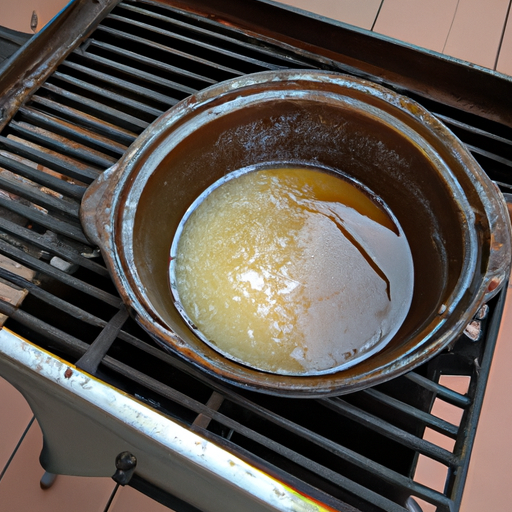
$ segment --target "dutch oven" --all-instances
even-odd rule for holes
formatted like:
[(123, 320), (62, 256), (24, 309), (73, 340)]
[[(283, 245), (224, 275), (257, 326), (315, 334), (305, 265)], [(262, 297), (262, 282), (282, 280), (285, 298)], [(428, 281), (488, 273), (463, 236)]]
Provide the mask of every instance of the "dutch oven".
[[(376, 84), (335, 73), (314, 71), (261, 72), (221, 83), (183, 100), (150, 125), (133, 143), (122, 158), (90, 186), (82, 202), (82, 222), (88, 237), (100, 248), (122, 298), (140, 325), (161, 345), (209, 375), (244, 388), (268, 393), (300, 397), (341, 394), (374, 385), (409, 371), (454, 343), (479, 309), (508, 279), (511, 249), (509, 217), (503, 197), (462, 144), (439, 120), (413, 101)], [(393, 338), (379, 352), (349, 368), (326, 375), (285, 376), (256, 370), (223, 356), (199, 338), (180, 313), (172, 297), (169, 282), (169, 252), (176, 229), (188, 208), (208, 187), (227, 174), (256, 164), (299, 162), (337, 170), (349, 176), (379, 196), (397, 218), (409, 241), (414, 267), (414, 292), (409, 313)]]

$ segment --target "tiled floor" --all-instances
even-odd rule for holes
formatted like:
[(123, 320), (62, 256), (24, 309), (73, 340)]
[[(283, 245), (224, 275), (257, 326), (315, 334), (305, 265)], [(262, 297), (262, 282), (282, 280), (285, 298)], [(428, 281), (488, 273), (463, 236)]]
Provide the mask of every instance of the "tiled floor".
[[(285, 3), (433, 50), (512, 75), (512, 25), (511, 0), (286, 0)], [(66, 512), (70, 510), (69, 499), (73, 497), (73, 512), (162, 512), (167, 509), (129, 488), (117, 488), (112, 480), (59, 476), (53, 487), (46, 491), (40, 490), (39, 481), (43, 472), (37, 460), (42, 444), (42, 434), (28, 406), (21, 395), (9, 384), (0, 378), (0, 512)], [(503, 389), (511, 389), (510, 368), (512, 359), (512, 292), (508, 302), (478, 432), (461, 512), (508, 511), (512, 502), (512, 487), (509, 481), (509, 462), (512, 458), (512, 442), (505, 426), (512, 424), (512, 403), (502, 402)], [(441, 486), (444, 477), (435, 468), (419, 467), (423, 478), (438, 478)], [(436, 403), (438, 416), (454, 419), (450, 410)], [(468, 384), (462, 380), (451, 378), (448, 385), (458, 387)], [(0, 7), (6, 4), (5, 0), (0, 0)]]
[(510, 15), (511, 0), (319, 0), (282, 0), (283, 3), (329, 17), (425, 48), (508, 74), (512, 74), (512, 23), (506, 23)]
[(42, 490), (40, 486), (40, 480), (44, 472), (39, 463), (38, 458), (42, 448), (42, 433), (30, 409), (20, 393), (6, 381), (0, 378), (0, 512), (148, 512), (170, 512), (168, 509), (128, 487), (119, 487), (109, 478), (84, 478), (59, 475), (50, 489)]

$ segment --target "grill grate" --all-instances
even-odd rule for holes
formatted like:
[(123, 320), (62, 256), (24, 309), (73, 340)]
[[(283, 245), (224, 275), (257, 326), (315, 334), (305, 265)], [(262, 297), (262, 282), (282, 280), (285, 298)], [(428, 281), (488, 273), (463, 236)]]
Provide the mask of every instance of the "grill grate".
[[(201, 16), (154, 2), (125, 0), (112, 11), (81, 46), (70, 54), (14, 117), (0, 136), (0, 254), (38, 273), (33, 283), (7, 268), (0, 268), (0, 281), (29, 292), (20, 309), (0, 299), (0, 312), (10, 317), (6, 325), (19, 334), (127, 392), (300, 490), (338, 510), (404, 512), (409, 495), (436, 505), (439, 511), (453, 511), (460, 501), (468, 459), (500, 317), (503, 297), (490, 304), (491, 315), (482, 321), (483, 335), (477, 343), (462, 336), (451, 353), (442, 354), (416, 371), (375, 388), (338, 398), (315, 400), (284, 399), (248, 393), (221, 385), (158, 348), (131, 319), (127, 319), (121, 302), (96, 249), (85, 238), (78, 220), (80, 200), (88, 185), (119, 158), (134, 139), (159, 115), (186, 96), (219, 81), (257, 71), (287, 68), (326, 68), (325, 60), (250, 35)], [(402, 90), (438, 115), (466, 144), (491, 177), (511, 189), (512, 135), (511, 128)], [(414, 471), (420, 454), (442, 464), (447, 470), (446, 489), (436, 490), (414, 481)], [(428, 412), (436, 398), (450, 403), (464, 413), (460, 425), (451, 424)], [(470, 376), (469, 393), (461, 395), (437, 383), (443, 373)], [(422, 438), (426, 427), (456, 441), (452, 452)]]

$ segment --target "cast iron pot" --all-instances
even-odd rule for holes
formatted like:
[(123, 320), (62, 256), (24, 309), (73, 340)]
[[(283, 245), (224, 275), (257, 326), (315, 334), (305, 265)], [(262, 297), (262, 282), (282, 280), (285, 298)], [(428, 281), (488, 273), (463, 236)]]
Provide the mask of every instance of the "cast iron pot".
[[(279, 71), (254, 74), (215, 85), (179, 103), (148, 127), (117, 164), (105, 172), (88, 190), (82, 202), (82, 221), (88, 237), (100, 247), (120, 294), (141, 326), (161, 345), (207, 373), (226, 382), (262, 392), (299, 397), (342, 394), (380, 383), (413, 369), (456, 341), (481, 305), (508, 279), (511, 252), (510, 223), (503, 197), (456, 137), (440, 122), (414, 101), (374, 84), (336, 73), (312, 71)], [(414, 261), (414, 294), (409, 313), (393, 339), (381, 351), (350, 368), (327, 375), (315, 376), (282, 376), (255, 370), (225, 357), (199, 339), (180, 314), (171, 295), (168, 272), (170, 246), (177, 226), (190, 205), (203, 191), (228, 172), (263, 163), (294, 163), (311, 164), (343, 172), (373, 191), (389, 206), (408, 238)]]

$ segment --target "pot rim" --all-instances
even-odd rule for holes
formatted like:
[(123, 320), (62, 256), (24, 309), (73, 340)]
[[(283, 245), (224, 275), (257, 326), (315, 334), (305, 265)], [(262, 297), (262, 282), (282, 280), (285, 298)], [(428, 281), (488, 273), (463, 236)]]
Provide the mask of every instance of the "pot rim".
[[(503, 219), (503, 210), (496, 199), (496, 192), (489, 179), (459, 140), (438, 120), (416, 102), (376, 84), (334, 72), (303, 70), (287, 71), (267, 71), (223, 82), (203, 90), (177, 104), (148, 127), (137, 139), (118, 163), (100, 179), (97, 188), (102, 188), (102, 199), (95, 202), (95, 216), (97, 208), (105, 212), (108, 223), (88, 229), (85, 223), (86, 231), (101, 247), (112, 275), (123, 298), (134, 310), (139, 323), (162, 344), (212, 375), (240, 386), (237, 375), (218, 368), (204, 367), (194, 358), (190, 358), (191, 350), (165, 323), (151, 305), (134, 265), (131, 235), (139, 198), (152, 171), (165, 155), (197, 125), (197, 121), (207, 121), (223, 114), (234, 102), (244, 106), (251, 87), (265, 84), (276, 85), (313, 82), (317, 84), (325, 83), (339, 87), (340, 93), (334, 100), (338, 101), (344, 91), (356, 91), (375, 101), (389, 106), (427, 128), (436, 142), (440, 141), (450, 152), (467, 175), (470, 184), (476, 189), (486, 213), (489, 227), (508, 221), (508, 215)], [(461, 203), (464, 216), (461, 220), (465, 234), (465, 251), (469, 258), (465, 258), (461, 276), (453, 290), (446, 307), (435, 320), (435, 324), (424, 336), (411, 336), (422, 340), (414, 344), (396, 360), (391, 358), (388, 363), (361, 374), (347, 382), (340, 378), (340, 384), (333, 387), (332, 380), (337, 374), (332, 374), (323, 386), (315, 376), (278, 376), (281, 382), (267, 386), (257, 377), (262, 373), (256, 370), (254, 379), (248, 378), (245, 366), (242, 385), (261, 391), (285, 393), (295, 396), (337, 394), (373, 385), (403, 373), (422, 363), (450, 344), (462, 331), (474, 315), (484, 299), (491, 275), (485, 276), (472, 297), (466, 297), (472, 286), (477, 264), (477, 254), (470, 249), (477, 243), (474, 214), (462, 185), (431, 144), (426, 144), (425, 138), (400, 120), (400, 125), (417, 145), (426, 150), (442, 177)], [(372, 105), (370, 110), (381, 119), (396, 123), (397, 117)], [(502, 282), (508, 275), (509, 261), (496, 266), (492, 275), (501, 275)], [(467, 303), (464, 312), (455, 320), (452, 314), (462, 302)], [(508, 224), (505, 239), (505, 250), (510, 256), (510, 234)], [(266, 98), (254, 95), (252, 101), (261, 101)], [(146, 163), (139, 167), (139, 161), (144, 158)], [(85, 198), (84, 205), (93, 200)]]

